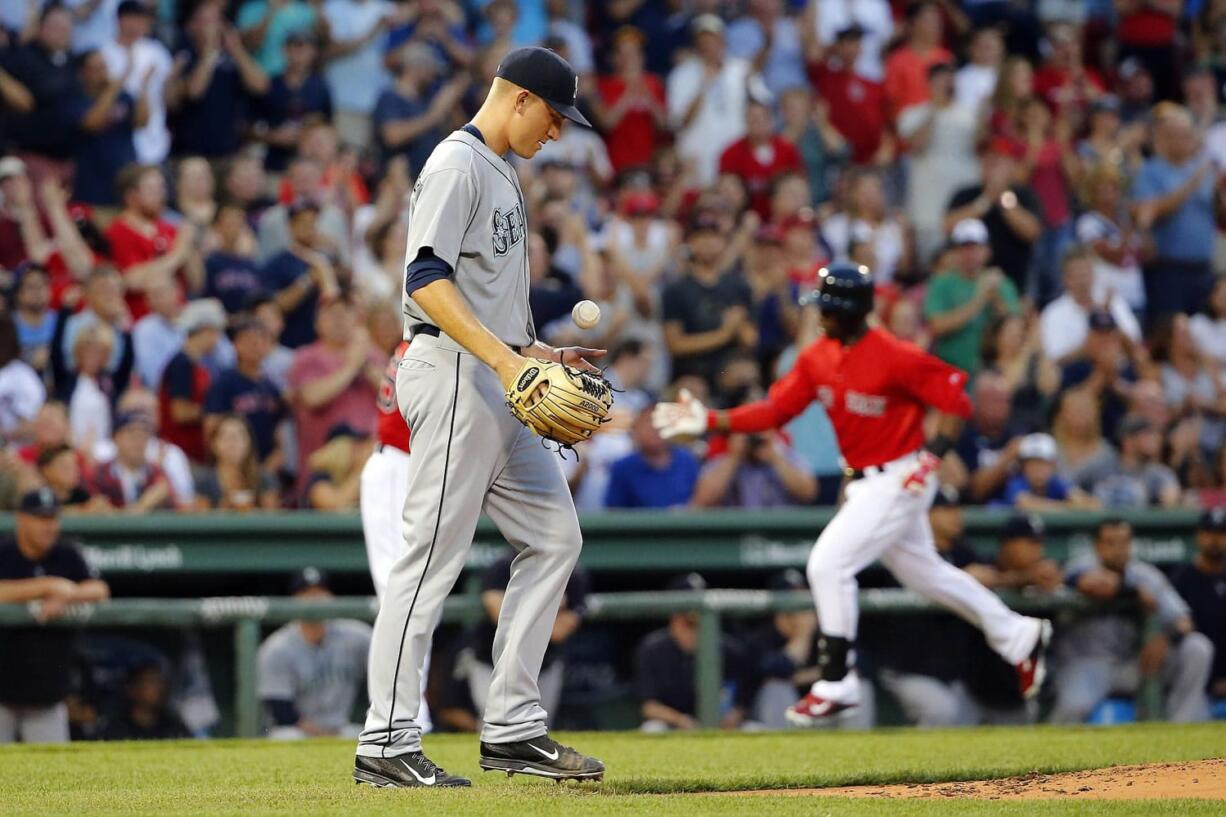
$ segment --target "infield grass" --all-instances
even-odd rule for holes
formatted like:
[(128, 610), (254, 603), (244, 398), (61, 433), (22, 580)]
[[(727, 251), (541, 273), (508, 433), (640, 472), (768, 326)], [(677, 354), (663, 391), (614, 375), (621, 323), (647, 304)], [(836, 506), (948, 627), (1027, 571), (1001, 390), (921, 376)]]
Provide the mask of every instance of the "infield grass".
[(765, 815), (826, 815), (912, 817), (979, 815), (1219, 816), (1226, 813), (1226, 803), (1198, 800), (1001, 802), (986, 800), (891, 801), (779, 796), (713, 796), (699, 792), (962, 780), (1075, 770), (1121, 764), (1226, 757), (1226, 724), (1191, 726), (1143, 725), (1107, 729), (1042, 727), (938, 731), (882, 730), (865, 733), (707, 733), (655, 736), (626, 733), (558, 734), (559, 739), (602, 758), (610, 768), (604, 784), (567, 785), (478, 771), (475, 736), (431, 736), (425, 746), (433, 758), (450, 771), (473, 777), (475, 788), (465, 791), (376, 790), (351, 783), (352, 741), (320, 740), (292, 744), (246, 741), (103, 744), (78, 744), (62, 747), (0, 747), (0, 815), (214, 817), (221, 815), (308, 817), (380, 817), (384, 815), (479, 815), (485, 817), (570, 817), (574, 815)]

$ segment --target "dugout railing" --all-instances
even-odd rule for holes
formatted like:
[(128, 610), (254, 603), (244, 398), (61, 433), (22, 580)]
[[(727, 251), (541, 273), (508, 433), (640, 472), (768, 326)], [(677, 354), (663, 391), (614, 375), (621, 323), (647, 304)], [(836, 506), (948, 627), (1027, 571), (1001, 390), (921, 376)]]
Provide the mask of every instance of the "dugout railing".
[[(260, 735), (261, 715), (257, 691), (257, 653), (264, 627), (278, 626), (293, 620), (345, 618), (373, 621), (377, 610), (374, 597), (350, 597), (318, 600), (259, 596), (188, 599), (154, 599), (122, 598), (103, 603), (71, 606), (63, 616), (45, 625), (37, 624), (38, 604), (0, 604), (0, 627), (43, 626), (93, 628), (232, 628), (235, 657), (235, 731), (240, 738)], [(698, 719), (705, 728), (717, 728), (720, 719), (722, 664), (720, 641), (723, 618), (756, 617), (778, 611), (811, 609), (812, 602), (808, 593), (718, 589), (702, 591), (607, 593), (589, 595), (585, 621), (630, 621), (658, 619), (680, 612), (696, 612), (700, 618), (695, 663)], [(1057, 618), (1078, 616), (1106, 609), (1073, 594), (1033, 596), (1015, 593), (1000, 594), (1014, 610)], [(904, 589), (872, 589), (859, 592), (863, 616), (935, 613), (944, 611)], [(443, 622), (472, 623), (484, 614), (478, 597), (455, 594), (446, 601)], [(1160, 692), (1155, 683), (1146, 683), (1137, 699), (1141, 718), (1158, 716)]]
[[(358, 514), (301, 512), (225, 513), (221, 512), (63, 517), (64, 536), (82, 542), (87, 559), (108, 578), (157, 579), (164, 576), (288, 574), (308, 564), (338, 575), (368, 573)], [(603, 512), (581, 516), (585, 543), (580, 562), (592, 572), (631, 573), (695, 570), (767, 571), (803, 566), (812, 545), (836, 509), (815, 507), (749, 511), (726, 509)], [(1185, 563), (1195, 551), (1192, 542), (1198, 511), (1146, 509), (1117, 514), (1133, 524), (1135, 556), (1159, 564)], [(1038, 514), (1045, 520), (1047, 556), (1062, 562), (1091, 546), (1092, 528), (1106, 513), (1073, 511)], [(1014, 512), (1010, 509), (967, 507), (964, 513), (967, 543), (983, 555), (994, 555), (1003, 525)], [(480, 520), (467, 561), (468, 569), (481, 569), (505, 554), (506, 544), (488, 518)], [(12, 515), (0, 513), (0, 535), (12, 532)]]

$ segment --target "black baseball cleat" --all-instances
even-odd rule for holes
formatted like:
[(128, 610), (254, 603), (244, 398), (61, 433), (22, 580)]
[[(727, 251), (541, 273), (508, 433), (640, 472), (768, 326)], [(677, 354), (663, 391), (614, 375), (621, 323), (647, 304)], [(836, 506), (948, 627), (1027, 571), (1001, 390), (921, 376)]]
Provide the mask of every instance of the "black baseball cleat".
[(472, 784), (469, 779), (449, 774), (435, 764), (420, 751), (387, 758), (356, 756), (353, 774), (354, 783), (383, 787), (468, 787)]
[(601, 761), (584, 755), (551, 739), (547, 734), (530, 740), (495, 744), (481, 742), (479, 765), (484, 771), (504, 771), (509, 776), (517, 773), (537, 776), (558, 780), (602, 780), (606, 768)]

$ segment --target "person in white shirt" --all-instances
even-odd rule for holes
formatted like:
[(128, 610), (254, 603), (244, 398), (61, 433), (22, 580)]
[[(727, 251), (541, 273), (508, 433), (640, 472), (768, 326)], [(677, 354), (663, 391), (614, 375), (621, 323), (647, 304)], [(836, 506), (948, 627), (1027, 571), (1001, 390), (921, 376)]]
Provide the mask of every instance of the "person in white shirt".
[(124, 90), (137, 100), (144, 94), (149, 115), (146, 124), (134, 131), (133, 140), (138, 162), (157, 165), (167, 159), (172, 140), (167, 125), (167, 85), (174, 72), (174, 64), (170, 53), (162, 43), (150, 37), (153, 21), (152, 8), (137, 0), (123, 0), (117, 7), (117, 33), (113, 39), (102, 45), (101, 50), (110, 79), (122, 79)]
[(1226, 277), (1219, 276), (1215, 281), (1207, 299), (1204, 313), (1195, 315), (1190, 320), (1189, 327), (1195, 346), (1202, 357), (1220, 367), (1226, 367)]
[[(131, 388), (118, 401), (117, 414), (135, 414), (147, 419), (150, 432), (145, 447), (145, 459), (147, 464), (159, 466), (166, 476), (178, 507), (190, 507), (195, 499), (195, 479), (190, 462), (185, 452), (177, 445), (162, 439), (158, 435), (158, 401), (154, 392), (147, 389)], [(110, 435), (93, 446), (92, 454), (97, 463), (106, 463), (113, 461), (117, 455), (116, 443)]]
[(1094, 298), (1094, 255), (1090, 249), (1081, 245), (1075, 245), (1065, 253), (1063, 260), (1064, 294), (1045, 307), (1040, 316), (1040, 332), (1043, 351), (1050, 360), (1061, 363), (1080, 354), (1088, 336), (1091, 313), (1101, 311), (1109, 313), (1119, 330), (1134, 343), (1141, 340), (1140, 327), (1129, 306), (1118, 293), (1108, 293), (1101, 301)]
[(21, 348), (15, 324), (10, 315), (0, 315), (0, 441), (27, 437), (30, 424), (46, 399), (45, 386), (35, 371), (21, 359)]
[(581, 77), (591, 74), (595, 71), (595, 66), (591, 38), (586, 29), (572, 18), (571, 3), (567, 0), (547, 0), (546, 11), (549, 19), (548, 26), (548, 35), (564, 39), (568, 51), (567, 60)]
[(980, 179), (980, 163), (975, 156), (975, 144), (978, 134), (978, 117), (973, 109), (957, 103), (954, 97), (954, 77), (951, 65), (937, 63), (928, 70), (929, 101), (904, 108), (898, 120), (898, 134), (906, 140), (908, 149), (906, 213), (914, 229), (916, 247), (920, 261), (927, 262), (940, 249), (946, 238), (943, 221), (945, 205), (959, 189), (976, 184)]
[(989, 27), (975, 31), (968, 50), (969, 62), (957, 70), (954, 83), (954, 95), (956, 103), (978, 114), (994, 92), (1005, 51), (1004, 41), (998, 29)]
[(1124, 179), (1117, 165), (1106, 161), (1090, 167), (1084, 178), (1085, 199), (1090, 207), (1075, 221), (1075, 237), (1077, 241), (1090, 247), (1094, 253), (1094, 298), (1099, 301), (1110, 291), (1119, 294), (1135, 313), (1142, 314), (1146, 306), (1146, 297), (1140, 261), (1142, 236), (1132, 229), (1126, 208), (1121, 207)]
[(370, 144), (373, 136), (371, 116), (380, 94), (390, 83), (390, 77), (383, 64), (383, 46), (386, 33), (396, 14), (396, 7), (386, 0), (328, 0), (322, 9), (329, 31), (329, 43), (324, 51), (325, 68), (324, 74), (336, 108), (333, 121), (344, 144), (361, 149)]
[(775, 96), (790, 88), (807, 86), (804, 52), (799, 28), (795, 20), (785, 14), (783, 0), (749, 0), (746, 7), (747, 14), (731, 23), (727, 30), (728, 54), (751, 61), (760, 69), (767, 88)]
[(860, 26), (863, 30), (859, 55), (856, 60), (855, 71), (859, 76), (879, 82), (884, 78), (884, 67), (883, 54), (894, 30), (892, 11), (888, 0), (808, 0), (804, 16), (806, 22), (812, 20), (819, 44), (823, 47), (835, 42), (837, 33), (854, 25)]
[(108, 42), (114, 39), (117, 31), (117, 11), (121, 0), (62, 0), (63, 5), (72, 11), (73, 21), (72, 50), (74, 54), (82, 54), (88, 51), (100, 49)]
[(751, 65), (746, 60), (728, 57), (725, 52), (724, 25), (720, 18), (712, 14), (701, 14), (692, 23), (695, 52), (675, 67), (667, 78), (668, 119), (676, 135), (677, 151), (681, 157), (695, 164), (695, 184), (705, 187), (713, 183), (717, 175), (719, 157), (728, 146), (744, 135), (746, 106)]
[(106, 323), (96, 322), (86, 326), (77, 333), (72, 344), (72, 354), (77, 363), (77, 374), (68, 407), (72, 446), (92, 456), (96, 445), (110, 441), (112, 429), (112, 416), (110, 400), (100, 386), (98, 380), (105, 370), (105, 366), (116, 343), (114, 330)]

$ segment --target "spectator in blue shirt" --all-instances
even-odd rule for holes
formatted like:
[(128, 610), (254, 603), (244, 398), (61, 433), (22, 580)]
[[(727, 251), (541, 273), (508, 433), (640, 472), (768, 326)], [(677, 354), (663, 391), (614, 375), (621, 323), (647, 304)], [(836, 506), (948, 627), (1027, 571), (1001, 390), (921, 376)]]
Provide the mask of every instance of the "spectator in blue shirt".
[(145, 92), (136, 101), (123, 89), (125, 78), (110, 80), (105, 60), (100, 51), (90, 51), (80, 57), (78, 75), (82, 92), (70, 105), (78, 130), (74, 152), (73, 200), (90, 204), (118, 206), (114, 180), (123, 167), (137, 161), (133, 138), (134, 130), (147, 124), (149, 113)]
[(255, 136), (266, 144), (265, 167), (270, 172), (284, 172), (298, 144), (303, 127), (314, 121), (330, 121), (333, 108), (330, 90), (318, 68), (317, 62), (319, 49), (315, 37), (307, 32), (292, 32), (285, 38), (284, 71), (272, 78), (269, 89), (260, 101)]
[(446, 134), (445, 125), (448, 117), (463, 96), (469, 85), (468, 74), (461, 72), (444, 84), (437, 83), (442, 67), (433, 50), (425, 43), (411, 42), (401, 49), (396, 58), (397, 64), (395, 83), (380, 95), (373, 112), (375, 135), (386, 160), (399, 153), (408, 159), (411, 174), (418, 175), (433, 150)]
[(315, 34), (320, 25), (320, 19), (317, 15), (313, 4), (307, 0), (247, 0), (240, 8), (237, 19), (237, 24), (244, 42), (264, 71), (271, 76), (285, 70), (286, 52), (282, 49), (292, 34), (299, 33)]
[(281, 343), (295, 349), (314, 342), (316, 305), (319, 298), (336, 294), (338, 289), (334, 270), (325, 256), (316, 249), (321, 243), (317, 228), (319, 208), (313, 201), (300, 199), (287, 207), (290, 238), (290, 248), (272, 257), (265, 265), (260, 275), (266, 287), (275, 292), (276, 301), (283, 311), (285, 325), (280, 338)]
[(51, 299), (50, 276), (45, 268), (36, 264), (28, 263), (22, 271), (15, 290), (13, 318), (21, 351), (21, 358), (42, 376), (46, 373), (49, 361), (49, 352), (56, 325), (56, 313), (49, 308)]
[(205, 276), (204, 297), (215, 298), (221, 302), (227, 314), (232, 315), (242, 311), (247, 300), (252, 294), (262, 289), (259, 271), (254, 259), (255, 238), (247, 223), (245, 211), (239, 203), (223, 201), (216, 209), (213, 224), (213, 233), (217, 247), (205, 257)]
[(665, 508), (688, 505), (701, 467), (698, 459), (686, 448), (665, 442), (651, 423), (651, 413), (653, 406), (649, 405), (638, 414), (631, 430), (635, 451), (611, 465), (605, 505), (610, 508)]
[(211, 384), (204, 400), (204, 434), (210, 440), (215, 428), (225, 415), (234, 414), (242, 416), (248, 423), (258, 457), (265, 470), (274, 471), (279, 468), (279, 458), (272, 459), (278, 448), (276, 436), (277, 425), (285, 415), (285, 407), (280, 393), (262, 371), (263, 364), (272, 347), (272, 336), (267, 327), (257, 318), (245, 318), (232, 328), (232, 338), (237, 360), (235, 368), (223, 371)]
[(175, 58), (184, 62), (181, 105), (175, 119), (174, 147), (177, 153), (214, 157), (229, 156), (238, 151), (241, 122), (245, 119), (247, 95), (261, 96), (269, 90), (269, 77), (247, 51), (238, 32), (227, 24), (222, 15), (222, 5), (216, 2), (203, 2), (196, 7), (184, 29), (190, 44)]
[(1071, 507), (1091, 507), (1096, 505), (1093, 499), (1057, 475), (1058, 447), (1053, 437), (1045, 433), (1033, 433), (1022, 438), (1018, 448), (1020, 471), (1007, 481), (1004, 493), (1004, 504), (1027, 510), (1050, 510)]
[[(34, 39), (21, 45), (15, 36), (7, 48), (0, 50), (0, 66), (9, 77), (22, 85), (32, 99), (33, 106), (20, 111), (5, 108), (5, 115), (7, 135), (19, 152), (33, 154), (56, 164), (56, 175), (66, 179), (71, 174), (71, 167), (61, 163), (73, 156), (75, 134), (68, 103), (79, 94), (79, 84), (70, 54), (73, 20), (71, 11), (60, 4), (48, 4), (39, 14)], [(9, 7), (14, 0), (5, 0), (0, 6)], [(28, 8), (30, 3), (17, 3)]]
[[(389, 54), (409, 42), (418, 42), (426, 45), (436, 54), (441, 63), (458, 72), (468, 68), (474, 57), (474, 51), (469, 41), (469, 36), (462, 19), (454, 19), (452, 15), (459, 10), (453, 5), (446, 6), (438, 0), (415, 0), (416, 16), (402, 24), (393, 25), (388, 33), (385, 46)], [(576, 70), (582, 73), (582, 69), (576, 66)]]
[(1153, 142), (1154, 155), (1143, 164), (1134, 183), (1133, 190), (1139, 229), (1152, 231), (1156, 257), (1144, 269), (1148, 321), (1173, 312), (1195, 313), (1205, 302), (1213, 276), (1210, 264), (1216, 231), (1214, 212), (1214, 177), (1211, 160), (1199, 154), (1199, 140), (1190, 114), (1181, 106), (1163, 104), (1156, 110)]

